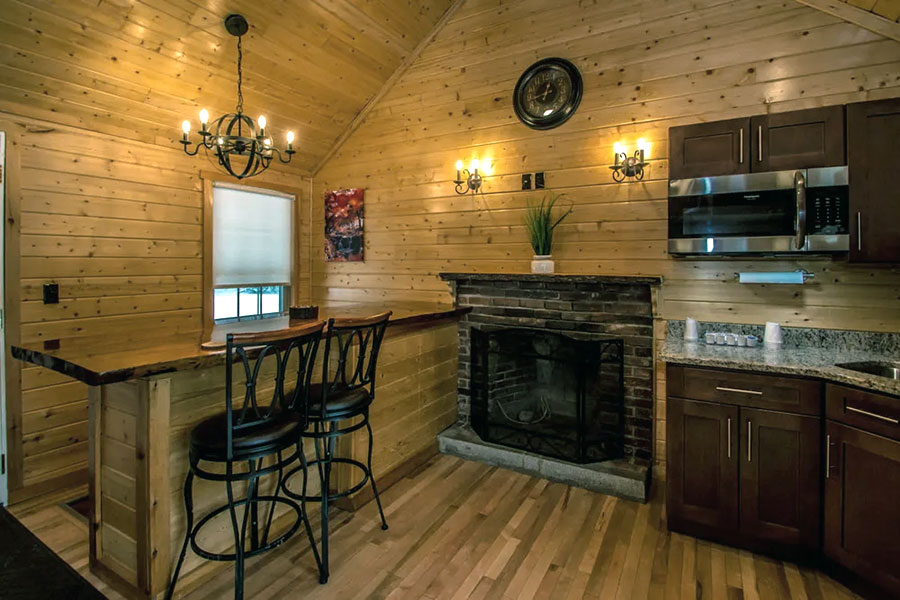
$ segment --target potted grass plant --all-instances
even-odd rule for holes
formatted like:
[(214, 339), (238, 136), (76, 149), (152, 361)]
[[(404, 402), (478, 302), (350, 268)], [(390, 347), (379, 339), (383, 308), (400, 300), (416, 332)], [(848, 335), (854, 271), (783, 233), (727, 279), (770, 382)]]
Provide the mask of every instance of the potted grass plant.
[(573, 210), (572, 205), (559, 216), (554, 216), (554, 209), (558, 201), (566, 197), (562, 194), (555, 194), (551, 193), (544, 196), (539, 205), (528, 202), (525, 219), (526, 227), (534, 253), (531, 265), (532, 273), (555, 273), (555, 264), (552, 258), (552, 246), (554, 230)]

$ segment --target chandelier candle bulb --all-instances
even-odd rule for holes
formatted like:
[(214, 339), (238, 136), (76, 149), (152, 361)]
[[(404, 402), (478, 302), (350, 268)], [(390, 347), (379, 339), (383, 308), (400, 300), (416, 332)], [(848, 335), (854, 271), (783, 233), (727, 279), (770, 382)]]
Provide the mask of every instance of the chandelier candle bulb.
[(462, 160), (457, 160), (456, 163), (456, 182), (461, 182), (461, 172), (463, 168), (463, 164)]
[(289, 153), (293, 153), (293, 149), (294, 133), (293, 131), (288, 131), (286, 135), (287, 143), (287, 152)]
[(258, 117), (259, 133), (259, 137), (264, 137), (264, 133), (267, 123), (265, 116), (261, 115)]
[(190, 132), (191, 126), (190, 122), (188, 120), (184, 120), (182, 124), (183, 134), (183, 142), (188, 142), (188, 136)]
[(209, 114), (206, 109), (202, 109), (199, 114), (201, 125), (201, 131), (205, 133), (209, 119)]
[(474, 159), (471, 164), (472, 171), (476, 174), (477, 174), (478, 170), (480, 167), (480, 163), (478, 159)]

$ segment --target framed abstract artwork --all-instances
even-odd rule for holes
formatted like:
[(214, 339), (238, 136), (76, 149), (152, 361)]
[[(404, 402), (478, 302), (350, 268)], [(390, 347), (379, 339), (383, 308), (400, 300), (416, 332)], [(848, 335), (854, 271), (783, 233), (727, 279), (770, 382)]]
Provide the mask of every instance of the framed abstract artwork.
[(325, 241), (324, 245), (326, 262), (364, 261), (364, 189), (358, 188), (325, 192), (325, 205), (324, 215), (325, 227)]

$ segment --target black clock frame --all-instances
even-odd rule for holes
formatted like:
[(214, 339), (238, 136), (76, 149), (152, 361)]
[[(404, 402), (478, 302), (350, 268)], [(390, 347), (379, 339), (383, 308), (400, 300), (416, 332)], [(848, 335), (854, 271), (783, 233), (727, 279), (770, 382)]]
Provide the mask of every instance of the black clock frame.
[[(573, 63), (563, 58), (554, 57), (540, 60), (526, 69), (520, 77), (515, 87), (513, 95), (513, 104), (516, 115), (522, 123), (533, 129), (542, 130), (554, 128), (566, 122), (576, 111), (580, 103), (583, 92), (583, 82), (580, 72)], [(560, 68), (568, 74), (572, 83), (572, 95), (565, 105), (558, 111), (547, 117), (534, 117), (527, 112), (524, 105), (524, 96), (527, 85), (534, 76), (549, 66), (555, 66)]]

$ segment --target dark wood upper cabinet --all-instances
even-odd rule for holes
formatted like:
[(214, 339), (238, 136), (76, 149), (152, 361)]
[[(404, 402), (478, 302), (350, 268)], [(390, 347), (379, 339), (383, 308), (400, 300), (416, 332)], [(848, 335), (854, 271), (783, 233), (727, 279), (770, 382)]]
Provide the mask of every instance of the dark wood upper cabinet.
[(750, 172), (750, 118), (736, 119), (674, 127), (669, 130), (669, 179), (676, 179), (745, 173)]
[(900, 187), (897, 183), (897, 144), (900, 139), (900, 98), (852, 104), (847, 106), (847, 126), (850, 197), (850, 260), (857, 262), (900, 262), (900, 236), (897, 231), (900, 220)]
[(820, 453), (820, 418), (766, 410), (741, 408), (740, 497), (741, 533), (747, 538), (813, 552), (817, 550), (820, 537), (819, 517), (820, 497), (819, 461)]
[(684, 531), (692, 531), (701, 535), (711, 532), (735, 532), (738, 528), (738, 436), (738, 407), (674, 398), (668, 398), (667, 403), (667, 516), (670, 527)]
[(824, 550), (827, 556), (862, 577), (877, 584), (893, 595), (900, 597), (900, 545), (897, 540), (900, 524), (900, 442), (828, 420), (826, 427), (827, 451), (825, 487)]
[(845, 119), (843, 105), (755, 116), (751, 120), (751, 171), (759, 172), (845, 165)]

